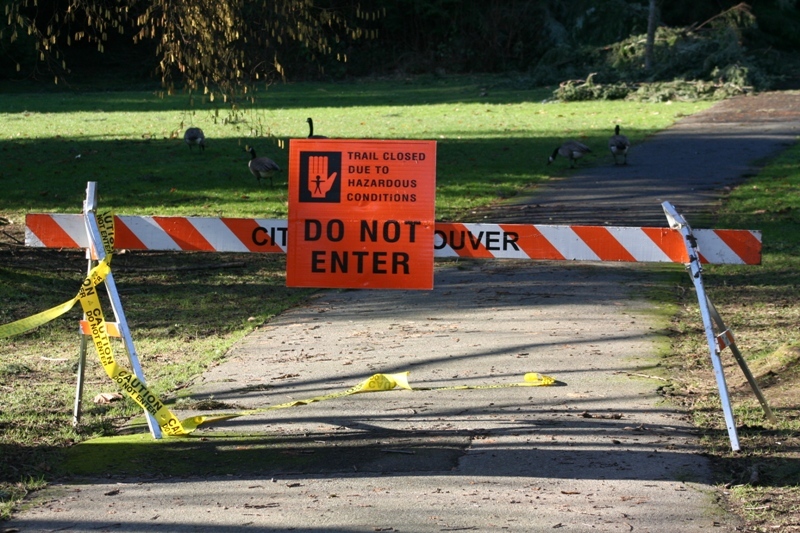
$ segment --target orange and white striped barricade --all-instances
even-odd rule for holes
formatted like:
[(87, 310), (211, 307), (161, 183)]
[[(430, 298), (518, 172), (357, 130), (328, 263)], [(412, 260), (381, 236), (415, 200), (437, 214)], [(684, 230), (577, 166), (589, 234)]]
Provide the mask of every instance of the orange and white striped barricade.
[[(670, 227), (634, 227), (436, 222), (433, 255), (438, 258), (464, 258), (683, 263), (689, 271), (697, 292), (732, 448), (738, 451), (739, 445), (719, 355), (724, 346), (718, 345), (718, 337), (732, 338), (732, 333), (725, 328), (706, 296), (701, 277), (702, 264), (724, 264), (755, 265), (761, 262), (761, 232), (753, 230), (692, 229), (668, 201), (663, 206)], [(115, 216), (115, 248), (133, 250), (286, 253), (288, 240), (288, 222), (282, 219), (258, 219), (149, 216)], [(29, 214), (26, 218), (26, 246), (60, 248), (90, 248), (90, 239), (81, 215), (63, 214)], [(736, 357), (769, 418), (773, 419), (771, 412), (742, 358)], [(715, 334), (713, 320), (721, 330)]]
[[(436, 222), (434, 252), (436, 258), (477, 258), (545, 260), (688, 263), (689, 258), (680, 233), (674, 229), (653, 227), (575, 226)], [(288, 222), (283, 219), (255, 219), (187, 217), (129, 216), (115, 215), (116, 234), (115, 248), (132, 250), (285, 253), (287, 245)], [(716, 264), (759, 264), (761, 257), (760, 232), (748, 230), (697, 229), (693, 234), (703, 252), (699, 255), (701, 263)], [(26, 245), (30, 247), (75, 249), (88, 247), (88, 242), (81, 215), (65, 214), (29, 214), (26, 218)]]
[[(435, 257), (457, 257), (584, 261), (656, 262), (688, 263), (688, 256), (680, 232), (670, 228), (545, 225), (436, 223)], [(703, 248), (700, 262), (714, 264), (759, 264), (761, 257), (760, 232), (745, 230), (724, 230), (702, 229), (695, 231), (694, 236)]]

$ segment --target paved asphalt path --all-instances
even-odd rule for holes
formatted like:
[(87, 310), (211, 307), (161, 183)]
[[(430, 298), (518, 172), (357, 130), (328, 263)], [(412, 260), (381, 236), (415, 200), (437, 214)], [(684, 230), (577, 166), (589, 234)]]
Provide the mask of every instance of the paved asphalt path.
[[(198, 435), (208, 439), (233, 431), (267, 436), (291, 453), (313, 457), (290, 468), (251, 471), (238, 462), (226, 477), (168, 477), (67, 480), (37, 494), (39, 504), (3, 525), (9, 531), (321, 531), (326, 532), (563, 531), (684, 532), (737, 530), (737, 521), (723, 511), (708, 462), (685, 415), (658, 397), (657, 354), (662, 338), (657, 305), (645, 297), (655, 278), (650, 265), (585, 264), (518, 261), (465, 261), (437, 268), (434, 291), (326, 291), (303, 306), (284, 313), (236, 345), (225, 362), (205, 373), (192, 388), (194, 397), (211, 397), (243, 408), (260, 407), (341, 391), (376, 373), (410, 371), (410, 382), (418, 387), (519, 383), (527, 371), (556, 377), (559, 386), (427, 391), (395, 391), (357, 395), (239, 418), (202, 429)], [(595, 166), (579, 169), (515, 204), (487, 215), (487, 221), (666, 226), (660, 202), (670, 201), (689, 219), (709, 213), (721, 194), (766, 159), (793, 143), (800, 132), (800, 95), (764, 95), (723, 102), (630, 149), (629, 166), (617, 167), (597, 148)]]

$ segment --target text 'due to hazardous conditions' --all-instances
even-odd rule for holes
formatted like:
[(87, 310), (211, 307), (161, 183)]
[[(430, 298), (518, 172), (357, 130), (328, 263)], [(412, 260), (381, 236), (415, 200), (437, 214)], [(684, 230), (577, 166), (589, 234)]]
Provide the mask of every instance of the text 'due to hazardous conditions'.
[(289, 141), (289, 202), (287, 262), (287, 285), (297, 287), (349, 288), (433, 289), (436, 147), (435, 141), (392, 141), (370, 140), (299, 139)]

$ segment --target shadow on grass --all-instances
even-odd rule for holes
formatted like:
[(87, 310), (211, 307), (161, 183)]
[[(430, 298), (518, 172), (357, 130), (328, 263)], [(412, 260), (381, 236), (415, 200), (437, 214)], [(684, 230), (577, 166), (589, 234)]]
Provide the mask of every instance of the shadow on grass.
[[(275, 138), (262, 138), (252, 142), (243, 137), (214, 139), (203, 153), (189, 150), (181, 139), (121, 140), (76, 140), (64, 138), (0, 141), (0, 151), (3, 155), (0, 183), (4, 193), (0, 199), (0, 211), (53, 212), (80, 212), (88, 180), (97, 182), (101, 208), (113, 208), (117, 214), (142, 214), (280, 218), (287, 216), (288, 143)], [(465, 139), (450, 138), (437, 140), (437, 215), (439, 220), (454, 220), (475, 208), (516, 196), (554, 177), (563, 177), (590, 167), (610, 167), (599, 171), (612, 174), (614, 187), (621, 187), (626, 194), (633, 197), (643, 189), (661, 188), (668, 195), (675, 180), (665, 178), (653, 186), (643, 173), (650, 170), (635, 167), (615, 168), (607, 148), (607, 132), (595, 132), (583, 140), (594, 152), (577, 163), (577, 170), (571, 170), (567, 161), (558, 158), (553, 165), (547, 165), (548, 155), (563, 141), (558, 132), (544, 132), (546, 136), (534, 136), (533, 131), (512, 137), (500, 137), (487, 130), (484, 137)], [(275, 185), (259, 184), (249, 171), (246, 144), (254, 144), (259, 154), (273, 158), (283, 170), (274, 177)], [(573, 211), (605, 213), (599, 208), (589, 211), (583, 198), (564, 200), (564, 216), (569, 217)], [(620, 209), (634, 203), (629, 198), (616, 196), (608, 199), (618, 218)], [(687, 136), (681, 141), (689, 145), (705, 140), (703, 136)], [(736, 142), (747, 142), (748, 138), (736, 138)]]
[[(256, 100), (243, 99), (236, 105), (242, 109), (343, 108), (357, 106), (403, 106), (451, 103), (476, 103), (499, 104), (541, 101), (552, 97), (552, 89), (532, 88), (526, 82), (509, 78), (469, 76), (447, 78), (427, 77), (383, 81), (326, 83), (291, 83), (257, 87), (249, 95)], [(161, 89), (155, 87), (149, 91), (126, 92), (50, 91), (43, 93), (10, 94), (0, 102), (0, 113), (18, 113), (25, 112), (48, 113), (106, 110), (134, 112), (181, 110), (209, 111), (218, 110), (224, 112), (232, 107), (218, 95), (214, 102), (202, 94), (179, 93), (175, 95), (165, 95)]]
[[(247, 167), (249, 156), (244, 150), (245, 143), (234, 139), (215, 139), (203, 153), (191, 152), (181, 140), (119, 141), (52, 139), (35, 141), (0, 141), (0, 151), (4, 154), (3, 169), (0, 173), (0, 185), (5, 191), (0, 200), (0, 211), (22, 209), (31, 212), (80, 212), (88, 180), (97, 182), (100, 208), (113, 208), (117, 214), (193, 214), (197, 216), (286, 216), (288, 168), (288, 144), (278, 148), (276, 140), (264, 139), (255, 144), (258, 154), (273, 158), (283, 170), (275, 176), (275, 186), (257, 183)], [(487, 138), (467, 140), (440, 140), (437, 149), (437, 181), (440, 202), (454, 203), (467, 191), (467, 202), (480, 202), (514, 195), (520, 189), (545, 179), (547, 156), (558, 141), (554, 138)], [(599, 134), (594, 143), (605, 142)]]

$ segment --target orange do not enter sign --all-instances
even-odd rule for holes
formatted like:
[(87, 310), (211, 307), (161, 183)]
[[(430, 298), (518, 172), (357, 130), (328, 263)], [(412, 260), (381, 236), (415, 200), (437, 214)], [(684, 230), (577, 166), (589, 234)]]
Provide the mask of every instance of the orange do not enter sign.
[(436, 141), (410, 141), (300, 139), (289, 141), (289, 206), (287, 260), (287, 285), (297, 287), (350, 288), (433, 289)]

